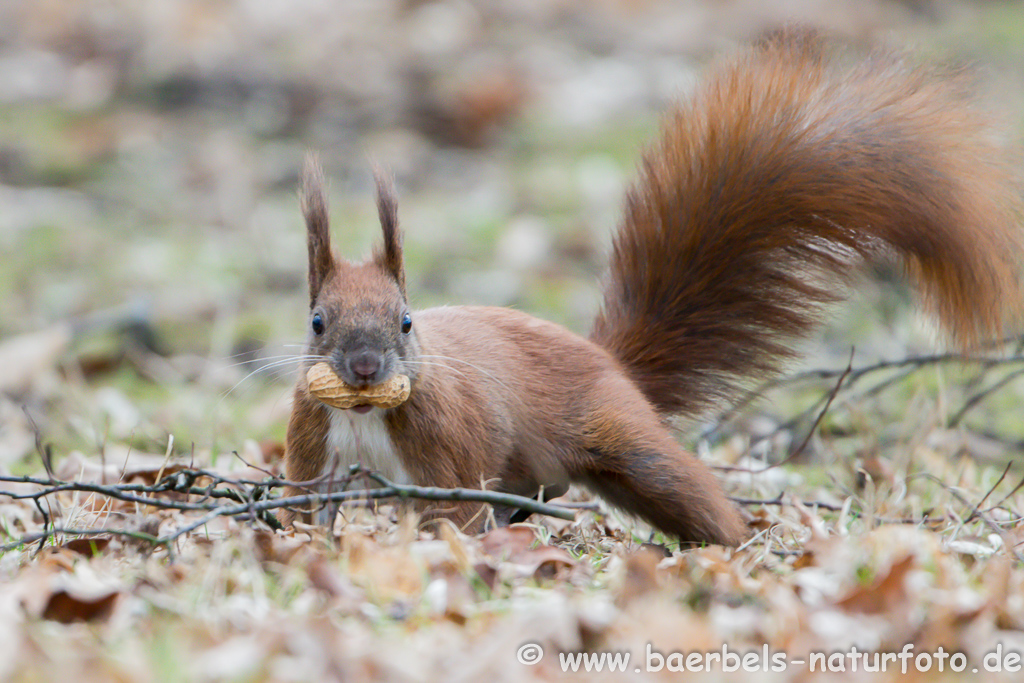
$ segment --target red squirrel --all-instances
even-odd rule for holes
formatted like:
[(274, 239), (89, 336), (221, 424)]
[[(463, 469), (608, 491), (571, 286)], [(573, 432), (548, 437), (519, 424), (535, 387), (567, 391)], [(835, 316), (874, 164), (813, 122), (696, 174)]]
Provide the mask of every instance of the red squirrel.
[[(374, 386), (401, 372), (411, 378), (411, 398), (396, 408), (334, 409), (309, 396), (304, 375), (298, 380), (286, 443), (286, 474), (292, 482), (318, 481), (323, 492), (356, 461), (396, 481), (443, 487), (481, 487), (528, 496), (556, 497), (575, 482), (684, 543), (740, 544), (747, 535), (746, 525), (709, 468), (678, 444), (666, 422), (670, 416), (697, 416), (776, 373), (864, 264), (895, 256), (919, 290), (924, 304), (954, 337), (968, 346), (1017, 322), (1021, 304), (1020, 192), (986, 117), (977, 112), (959, 73), (938, 74), (894, 55), (877, 53), (852, 64), (831, 42), (810, 32), (790, 31), (771, 36), (711, 69), (687, 100), (668, 116), (661, 137), (644, 156), (612, 248), (602, 307), (588, 338), (521, 312), (497, 307), (451, 306), (415, 311), (409, 307), (395, 197), (389, 182), (378, 179), (378, 206), (384, 241), (365, 263), (337, 259), (331, 249), (321, 172), (314, 160), (307, 161), (301, 197), (308, 234), (310, 308), (307, 365), (324, 360), (350, 386)], [(485, 522), (480, 504), (460, 503), (432, 510), (473, 531)], [(285, 511), (285, 523), (300, 515), (324, 523), (326, 513)], [(498, 523), (509, 521), (511, 510), (494, 510)]]

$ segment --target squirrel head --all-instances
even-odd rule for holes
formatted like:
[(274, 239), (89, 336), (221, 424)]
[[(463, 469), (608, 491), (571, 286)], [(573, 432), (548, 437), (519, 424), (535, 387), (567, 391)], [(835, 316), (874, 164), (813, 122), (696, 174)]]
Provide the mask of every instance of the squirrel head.
[(323, 174), (317, 159), (310, 154), (305, 163), (302, 185), (302, 208), (307, 227), (309, 266), (310, 311), (308, 321), (307, 351), (310, 362), (326, 361), (341, 379), (355, 387), (376, 385), (389, 379), (397, 373), (415, 375), (406, 363), (416, 352), (417, 347), (412, 314), (407, 303), (402, 251), (402, 235), (398, 226), (396, 202), (392, 182), (382, 173), (376, 170), (377, 200), (383, 240), (366, 262), (354, 263), (336, 257), (331, 247), (327, 206), (323, 188)]

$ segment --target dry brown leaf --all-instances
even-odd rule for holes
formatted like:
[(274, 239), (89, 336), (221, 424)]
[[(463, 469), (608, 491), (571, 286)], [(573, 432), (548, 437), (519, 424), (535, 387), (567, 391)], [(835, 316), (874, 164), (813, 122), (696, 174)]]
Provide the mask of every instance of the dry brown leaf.
[(817, 560), (815, 552), (813, 550), (805, 549), (794, 559), (792, 566), (794, 570), (798, 570), (813, 566), (815, 565)]
[(357, 585), (385, 600), (417, 596), (423, 590), (424, 567), (421, 559), (411, 554), (404, 548), (394, 548), (382, 547), (349, 526), (345, 528), (342, 538), (343, 555), (347, 560), (347, 570)]
[(888, 459), (879, 457), (877, 454), (873, 454), (863, 459), (861, 466), (865, 473), (871, 477), (874, 482), (879, 483), (884, 483), (892, 487), (896, 479), (896, 473), (892, 463)]
[(438, 527), (438, 534), (442, 540), (446, 542), (453, 557), (456, 563), (463, 573), (471, 569), (472, 563), (466, 549), (465, 544), (460, 535), (453, 525), (445, 524), (440, 524)]
[(453, 562), (445, 562), (431, 570), (431, 581), (425, 591), (425, 597), (433, 598), (435, 602), (430, 606), (435, 614), (441, 615), (455, 623), (461, 625), (465, 624), (473, 612), (476, 601), (476, 595), (468, 578)]
[(538, 541), (535, 531), (532, 527), (520, 525), (512, 525), (494, 529), (480, 536), (479, 540), (483, 550), (486, 554), (498, 560), (504, 560), (517, 554), (531, 549)]
[(766, 508), (759, 508), (759, 509), (747, 512), (747, 518), (746, 520), (747, 526), (756, 531), (765, 531), (775, 525), (778, 517), (770, 510)]
[(869, 586), (859, 586), (853, 589), (835, 604), (849, 611), (869, 614), (884, 614), (900, 610), (907, 600), (905, 580), (908, 574), (917, 564), (916, 556), (912, 553), (894, 562), (885, 573), (881, 575)]
[(71, 326), (64, 324), (60, 324), (37, 332), (11, 337), (0, 342), (0, 392), (17, 393), (27, 390), (40, 373), (55, 367), (58, 359), (67, 348), (72, 338)]
[(24, 532), (36, 525), (35, 519), (39, 512), (36, 508), (26, 501), (15, 501), (10, 503), (0, 503), (0, 519), (4, 520), (6, 531), (13, 535), (19, 532)]
[(307, 575), (313, 587), (331, 597), (354, 601), (362, 600), (362, 592), (340, 573), (336, 567), (322, 555), (315, 555), (306, 566)]
[(630, 604), (638, 598), (654, 591), (659, 587), (657, 568), (664, 556), (662, 552), (649, 548), (643, 548), (627, 557), (625, 563), (622, 584), (616, 597), (616, 604), (621, 607)]
[(498, 578), (498, 573), (496, 569), (486, 562), (478, 562), (472, 567), (475, 572), (489, 589), (493, 590), (497, 584)]
[(498, 561), (517, 567), (517, 574), (543, 579), (560, 577), (577, 565), (577, 561), (565, 549), (538, 543), (534, 528), (523, 525), (513, 525), (492, 530), (480, 537), (482, 548), (486, 554)]
[(44, 554), (41, 560), (32, 566), (30, 570), (22, 575), (13, 587), (26, 614), (31, 616), (63, 623), (103, 621), (110, 617), (122, 592), (120, 588), (101, 578), (90, 563), (82, 561), (75, 563), (73, 559), (77, 555), (64, 548)]
[(253, 535), (254, 545), (258, 559), (262, 562), (270, 562), (288, 565), (296, 556), (300, 552), (308, 547), (308, 543), (304, 538), (300, 538), (293, 534), (271, 532), (264, 530), (256, 530)]
[(109, 618), (113, 611), (120, 592), (115, 590), (107, 593), (93, 596), (80, 595), (70, 592), (66, 589), (59, 589), (51, 594), (42, 612), (42, 618), (65, 623), (103, 621)]
[(109, 537), (99, 537), (91, 536), (71, 539), (62, 544), (61, 547), (83, 556), (90, 557), (100, 554), (105, 551), (112, 539)]
[(735, 571), (733, 560), (736, 556), (731, 551), (721, 546), (715, 545), (694, 550), (689, 555), (691, 561), (709, 573), (734, 575)]
[(797, 513), (801, 523), (811, 531), (811, 536), (812, 540), (823, 540), (828, 538), (828, 533), (821, 518), (815, 514), (799, 500), (793, 498), (789, 500), (792, 507)]
[(52, 572), (72, 572), (78, 558), (77, 553), (66, 547), (47, 547), (39, 558), (38, 566)]
[(1000, 554), (989, 559), (983, 579), (988, 594), (986, 607), (993, 612), (996, 625), (1002, 629), (1024, 631), (1024, 594), (1021, 590), (1020, 577), (1013, 574), (1014, 564), (1006, 555)]
[(812, 535), (803, 545), (803, 554), (794, 561), (794, 568), (799, 569), (822, 565), (821, 561), (830, 559), (844, 542), (843, 537), (833, 536)]
[(939, 645), (948, 650), (953, 649), (958, 649), (962, 646), (964, 634), (971, 628), (973, 622), (986, 613), (985, 606), (981, 605), (973, 609), (963, 610), (944, 605), (937, 605), (928, 610), (926, 622), (921, 628), (915, 639), (923, 651), (934, 651)]

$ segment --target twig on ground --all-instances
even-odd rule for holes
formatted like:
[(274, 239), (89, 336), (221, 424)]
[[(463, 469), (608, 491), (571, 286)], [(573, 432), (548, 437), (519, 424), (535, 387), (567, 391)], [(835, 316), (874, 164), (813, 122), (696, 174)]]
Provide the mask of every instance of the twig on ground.
[[(889, 377), (861, 393), (860, 396), (875, 396), (914, 373), (924, 368), (950, 362), (981, 364), (984, 370), (982, 375), (992, 369), (1024, 363), (1024, 335), (1016, 335), (984, 345), (982, 349), (993, 350), (1013, 344), (1010, 355), (1003, 357), (955, 352), (929, 355), (879, 362), (851, 370), (815, 369), (766, 382), (748, 393), (718, 419), (717, 423), (703, 434), (703, 438), (711, 439), (750, 405), (769, 391), (780, 387), (797, 385), (812, 380), (829, 380), (845, 375), (845, 388), (850, 391), (861, 379), (888, 370), (903, 370), (894, 377)], [(1012, 373), (973, 397), (954, 418), (958, 422), (979, 403), (1024, 373), (1023, 368)], [(823, 397), (806, 410), (781, 424), (769, 434), (759, 438), (760, 442), (797, 425), (808, 418), (828, 397)]]
[[(964, 505), (969, 507), (972, 511), (970, 516), (964, 520), (964, 524), (976, 517), (1003, 541), (1003, 547), (1019, 562), (1024, 563), (1024, 556), (1005, 543), (1005, 530), (994, 521), (984, 512), (979, 510), (962, 494), (953, 487), (948, 485), (939, 478), (927, 472), (922, 472), (915, 475), (911, 475), (931, 480), (940, 486)], [(1014, 520), (1012, 524), (1016, 524), (1020, 520)]]
[[(730, 497), (730, 500), (739, 505), (750, 506), (766, 506), (777, 507), (792, 506), (797, 503), (809, 508), (817, 508), (835, 512), (841, 512), (844, 506), (822, 501), (805, 501), (794, 499), (787, 499), (782, 494), (772, 499), (762, 499), (738, 497)], [(948, 521), (946, 517), (936, 517), (925, 514), (920, 517), (906, 517), (902, 518), (882, 517), (874, 517), (877, 521), (888, 524), (932, 524), (942, 521)], [(858, 517), (862, 517), (864, 513), (851, 509), (848, 514)]]
[(990, 386), (972, 395), (964, 404), (959, 411), (950, 418), (947, 426), (951, 428), (957, 426), (971, 410), (992, 394), (1001, 389), (1014, 380), (1024, 375), (1024, 369), (1020, 369), (1008, 374)]
[[(0, 552), (38, 541), (41, 549), (46, 540), (62, 532), (59, 528), (53, 527), (42, 503), (45, 498), (66, 491), (81, 491), (157, 508), (206, 513), (200, 517), (161, 537), (118, 529), (65, 530), (66, 533), (129, 535), (169, 549), (174, 541), (220, 517), (228, 516), (258, 518), (274, 528), (281, 528), (271, 511), (287, 507), (385, 499), (389, 498), (488, 503), (515, 507), (530, 512), (571, 520), (579, 506), (562, 506), (539, 502), (534, 499), (495, 491), (464, 489), (447, 489), (396, 484), (373, 472), (363, 472), (382, 486), (372, 489), (339, 491), (273, 498), (268, 495), (272, 489), (288, 485), (300, 488), (309, 482), (295, 482), (273, 479), (257, 483), (231, 480), (204, 470), (180, 470), (164, 477), (154, 485), (126, 483), (103, 485), (80, 482), (69, 482), (28, 477), (0, 476), (0, 482), (25, 483), (40, 486), (38, 491), (23, 493), (0, 490), (0, 496), (32, 500), (37, 506), (44, 520), (44, 530), (0, 547)], [(169, 493), (196, 496), (205, 502), (190, 502), (169, 499), (160, 495)], [(207, 486), (195, 486), (196, 480), (206, 477), (212, 482)], [(234, 504), (215, 503), (210, 499), (230, 499)], [(221, 484), (230, 484), (238, 489), (215, 488)]]
[(979, 514), (979, 510), (984, 503), (1000, 484), (1003, 482), (1012, 466), (1012, 462), (1007, 464), (999, 478), (973, 508), (971, 512), (968, 516), (965, 522), (969, 522)]
[(516, 507), (526, 511), (568, 520), (575, 519), (575, 511), (521, 496), (493, 491), (456, 488), (452, 489), (396, 484), (373, 472), (366, 472), (376, 481), (381, 484), (380, 488), (324, 493), (316, 493), (265, 500), (254, 504), (247, 503), (231, 506), (220, 506), (211, 510), (201, 518), (161, 538), (164, 542), (171, 542), (221, 516), (233, 516), (252, 510), (258, 512), (266, 510), (357, 500), (394, 498), (458, 502), (479, 502)]
[[(719, 466), (715, 468), (722, 471), (751, 473), (756, 474), (781, 466), (790, 462), (801, 455), (815, 433), (842, 387), (844, 382), (851, 372), (854, 352), (851, 348), (850, 359), (846, 369), (839, 377), (836, 383), (805, 437), (798, 447), (791, 452), (787, 457), (762, 469), (756, 470), (748, 468), (725, 466)], [(765, 436), (751, 444), (750, 449), (769, 437)]]
[(121, 529), (110, 529), (106, 528), (90, 529), (65, 528), (53, 526), (49, 526), (42, 531), (26, 535), (14, 542), (0, 546), (0, 553), (10, 551), (40, 541), (40, 548), (45, 547), (45, 541), (55, 536), (61, 535), (87, 537), (122, 536), (159, 546), (166, 545), (157, 537), (144, 532)]

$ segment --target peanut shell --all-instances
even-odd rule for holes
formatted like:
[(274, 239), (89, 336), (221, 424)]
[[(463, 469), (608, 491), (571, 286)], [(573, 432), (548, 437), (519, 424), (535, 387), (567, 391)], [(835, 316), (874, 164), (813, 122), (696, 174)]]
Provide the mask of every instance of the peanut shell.
[(307, 371), (307, 381), (310, 394), (315, 398), (326, 404), (336, 408), (347, 409), (367, 404), (382, 408), (393, 408), (405, 402), (410, 394), (410, 379), (404, 375), (395, 375), (385, 382), (377, 385), (362, 388), (352, 387), (344, 382), (327, 363), (320, 362), (314, 365)]

